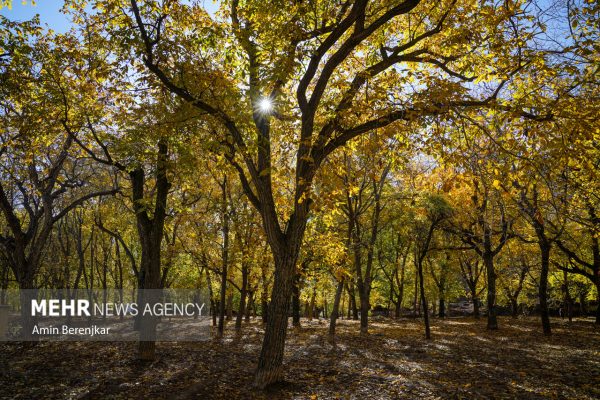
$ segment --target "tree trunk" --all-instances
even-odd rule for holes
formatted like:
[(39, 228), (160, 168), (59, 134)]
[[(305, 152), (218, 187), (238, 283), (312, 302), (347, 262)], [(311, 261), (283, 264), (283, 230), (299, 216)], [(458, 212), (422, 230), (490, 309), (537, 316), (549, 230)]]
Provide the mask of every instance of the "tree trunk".
[(261, 317), (263, 324), (267, 324), (269, 317), (269, 304), (267, 300), (263, 297), (261, 300)]
[(488, 330), (497, 330), (498, 326), (496, 304), (496, 276), (492, 254), (484, 254), (484, 258), (483, 260), (486, 268), (487, 282), (487, 308), (488, 310), (487, 327)]
[(225, 175), (221, 185), (222, 193), (222, 199), (221, 210), (223, 243), (222, 252), (221, 286), (220, 290), (219, 309), (219, 320), (217, 333), (218, 337), (222, 337), (224, 332), (224, 323), (226, 311), (226, 299), (228, 267), (229, 243), (229, 219), (227, 207), (227, 175)]
[(248, 323), (250, 322), (250, 317), (251, 309), (253, 308), (254, 300), (254, 291), (252, 290), (250, 291), (249, 292), (248, 299), (245, 312), (245, 322)]
[(368, 332), (368, 315), (370, 307), (368, 295), (362, 295), (360, 299), (360, 328), (361, 334), (367, 334)]
[(209, 270), (207, 267), (205, 270), (207, 286), (208, 288), (210, 300), (210, 311), (212, 318), (212, 326), (216, 326), (217, 324), (217, 311), (216, 304), (213, 291), (212, 283)]
[(233, 292), (230, 287), (230, 290), (228, 290), (226, 308), (226, 321), (231, 321), (233, 317)]
[(511, 298), (510, 301), (511, 306), (511, 310), (512, 318), (517, 318), (518, 314), (518, 303), (516, 299), (515, 298)]
[(261, 317), (263, 324), (266, 324), (268, 321), (269, 306), (268, 299), (268, 284), (266, 274), (266, 267), (263, 266), (261, 269), (261, 277), (263, 288), (262, 286), (261, 299)]
[(479, 300), (477, 297), (473, 297), (472, 302), (473, 300), (474, 316), (477, 319), (481, 318), (480, 317), (480, 307)]
[(348, 293), (350, 297), (350, 306), (352, 313), (352, 319), (354, 320), (358, 320), (358, 308), (357, 308), (355, 292), (353, 284), (349, 284), (348, 287)]
[[(33, 278), (27, 274), (19, 280), (20, 298), (20, 308), (22, 328), (22, 338), (31, 343), (39, 341), (39, 335), (33, 335), (33, 329), (37, 322), (37, 316), (31, 316), (31, 304), (32, 300), (37, 298)], [(23, 267), (20, 271), (28, 271), (27, 267)]]
[[(144, 291), (142, 298), (141, 310), (144, 310), (147, 303), (152, 308), (161, 298), (155, 289), (159, 289), (160, 281), (160, 238), (162, 238), (162, 232), (159, 239), (159, 235), (153, 235), (147, 236), (144, 234), (142, 238), (142, 266), (145, 270)], [(156, 327), (158, 323), (158, 318), (154, 316), (149, 316), (145, 315), (140, 320), (140, 339), (138, 347), (138, 358), (144, 361), (154, 361), (155, 355)]]
[(395, 307), (394, 316), (395, 319), (399, 319), (401, 315), (401, 307), (402, 305), (399, 298), (398, 301), (394, 303)]
[(292, 243), (291, 248), (283, 248), (280, 255), (274, 250), (275, 265), (274, 280), (271, 301), (268, 310), (268, 318), (262, 347), (255, 376), (254, 385), (261, 389), (281, 379), (284, 349), (288, 323), (288, 311), (290, 303), (294, 277), (295, 268), (299, 250), (299, 243)]
[[(395, 318), (397, 319), (401, 317), (403, 299), (404, 295), (405, 273), (406, 261), (406, 257), (405, 255), (402, 265), (401, 273), (400, 282), (398, 289), (398, 294), (397, 301), (395, 304)], [(407, 253), (405, 254), (408, 254), (408, 250)]]
[(425, 329), (425, 333), (426, 339), (431, 339), (430, 328), (429, 318), (429, 314), (427, 302), (425, 294), (423, 275), (423, 269), (421, 261), (418, 265), (418, 275), (420, 291), (421, 301), (422, 306), (423, 310)]
[(344, 278), (342, 277), (337, 286), (336, 292), (334, 300), (333, 306), (330, 317), (329, 336), (331, 341), (334, 341), (336, 325), (338, 317), (339, 311), (338, 312), (340, 301), (342, 296), (344, 285)]
[(316, 287), (313, 287), (313, 289), (309, 305), (308, 306), (308, 317), (309, 321), (312, 321), (314, 316), (315, 309), (316, 291)]
[(564, 296), (563, 299), (563, 303), (564, 305), (561, 313), (561, 317), (564, 317), (565, 307), (568, 320), (571, 324), (573, 316), (573, 302), (572, 298), (570, 294), (568, 282), (568, 274), (566, 270), (563, 270), (563, 283), (562, 288)]
[[(132, 184), (132, 198), (137, 224), (137, 229), (142, 251), (140, 272), (143, 271), (143, 286), (145, 290), (140, 307), (143, 311), (147, 303), (151, 307), (162, 298), (157, 289), (161, 289), (161, 243), (163, 238), (167, 199), (170, 185), (167, 176), (168, 148), (165, 139), (159, 139), (156, 166), (155, 203), (152, 217), (149, 216), (144, 194), (145, 177), (143, 168), (138, 168), (130, 172), (130, 176)], [(153, 316), (143, 316), (140, 320), (140, 338), (138, 346), (138, 358), (145, 361), (151, 361), (155, 359), (155, 351), (156, 329), (158, 318)]]
[(413, 315), (415, 318), (418, 314), (418, 289), (419, 291), (418, 282), (418, 272), (415, 273), (414, 287), (413, 306)]
[(595, 324), (600, 325), (600, 274), (596, 271), (597, 275), (596, 289), (597, 291), (597, 303), (596, 313)]
[(236, 322), (235, 327), (236, 332), (240, 332), (243, 318), (246, 313), (246, 303), (248, 280), (248, 266), (243, 264), (242, 269), (242, 284), (240, 296), (240, 304), (236, 318)]
[(446, 317), (445, 308), (445, 302), (444, 298), (440, 296), (439, 303), (439, 318), (444, 318)]
[(547, 298), (548, 275), (549, 271), (549, 265), (551, 245), (548, 243), (540, 242), (541, 258), (541, 268), (539, 288), (539, 293), (540, 309), (543, 332), (545, 336), (551, 335), (551, 330)]
[(300, 327), (300, 286), (299, 288), (300, 280), (300, 274), (296, 273), (294, 278), (294, 282), (292, 296), (292, 311), (293, 327)]

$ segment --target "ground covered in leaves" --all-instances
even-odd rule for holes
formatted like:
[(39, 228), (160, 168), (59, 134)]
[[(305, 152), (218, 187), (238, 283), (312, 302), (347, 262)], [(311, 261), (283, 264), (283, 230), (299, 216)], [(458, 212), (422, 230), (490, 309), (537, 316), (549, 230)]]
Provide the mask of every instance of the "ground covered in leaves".
[(451, 318), (432, 322), (433, 341), (424, 341), (421, 320), (399, 320), (377, 319), (372, 323), (369, 336), (360, 336), (357, 321), (341, 321), (335, 346), (327, 342), (327, 321), (303, 321), (303, 328), (289, 331), (286, 349), (284, 382), (263, 391), (251, 389), (252, 375), (260, 349), (263, 328), (258, 321), (245, 326), (241, 337), (236, 337), (231, 329), (223, 340), (185, 343), (159, 343), (159, 359), (151, 364), (142, 364), (135, 360), (135, 343), (71, 342), (45, 342), (31, 349), (15, 343), (0, 345), (0, 398), (27, 399), (304, 399), (497, 398), (553, 398), (584, 399), (600, 398), (600, 330), (590, 321), (553, 321), (553, 335), (547, 338), (541, 335), (538, 319), (500, 319), (501, 331), (486, 332), (484, 319), (478, 321), (470, 318)]

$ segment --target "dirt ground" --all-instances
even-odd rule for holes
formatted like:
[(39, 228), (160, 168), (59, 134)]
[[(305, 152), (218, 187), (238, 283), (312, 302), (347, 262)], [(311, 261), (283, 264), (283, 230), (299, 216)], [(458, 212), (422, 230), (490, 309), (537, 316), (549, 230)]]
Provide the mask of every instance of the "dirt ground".
[(329, 399), (415, 399), (508, 398), (531, 399), (546, 398), (587, 399), (600, 398), (600, 329), (589, 320), (579, 320), (572, 323), (553, 319), (553, 335), (547, 338), (542, 335), (539, 320), (500, 318), (500, 331), (487, 332), (484, 319), (452, 318), (432, 321), (433, 341), (424, 340), (421, 320), (402, 319), (397, 321), (380, 318), (372, 322), (369, 335), (361, 337), (357, 321), (340, 321), (336, 346), (327, 343), (327, 321), (302, 321), (303, 327), (289, 332), (286, 348), (284, 381), (264, 391), (251, 389), (252, 376), (260, 349), (263, 328), (258, 321), (245, 326), (242, 337), (235, 338), (232, 323), (224, 339), (185, 343), (159, 343), (158, 348), (159, 359), (150, 365), (135, 361), (135, 343), (71, 342), (44, 342), (33, 348), (14, 343), (0, 344), (0, 399)]

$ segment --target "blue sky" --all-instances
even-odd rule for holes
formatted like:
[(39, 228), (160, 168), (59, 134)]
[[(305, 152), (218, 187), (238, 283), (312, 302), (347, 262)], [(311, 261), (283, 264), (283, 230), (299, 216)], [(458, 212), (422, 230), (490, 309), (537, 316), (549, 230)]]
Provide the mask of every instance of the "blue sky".
[[(64, 32), (68, 30), (71, 24), (68, 17), (60, 12), (63, 4), (62, 0), (36, 0), (36, 4), (32, 5), (30, 0), (24, 5), (21, 0), (12, 0), (12, 10), (5, 7), (0, 10), (0, 14), (12, 20), (30, 20), (34, 15), (39, 14), (42, 25), (46, 25), (51, 29), (57, 32)], [(212, 14), (218, 9), (218, 1), (210, 0), (203, 0), (204, 5), (208, 12)]]
[(35, 14), (39, 14), (42, 24), (47, 24), (49, 28), (59, 32), (67, 31), (70, 25), (68, 17), (60, 12), (63, 2), (58, 0), (37, 0), (35, 5), (32, 5), (30, 1), (29, 1), (24, 5), (21, 0), (13, 0), (11, 10), (6, 7), (0, 9), (0, 14), (12, 20), (30, 20)]

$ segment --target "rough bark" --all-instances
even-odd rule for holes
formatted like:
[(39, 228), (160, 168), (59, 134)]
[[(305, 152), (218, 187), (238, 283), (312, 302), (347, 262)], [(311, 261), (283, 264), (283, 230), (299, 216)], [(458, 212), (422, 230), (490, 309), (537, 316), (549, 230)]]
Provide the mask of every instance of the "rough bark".
[(292, 318), (294, 327), (300, 327), (300, 286), (299, 288), (300, 280), (300, 274), (296, 273), (294, 278), (294, 282), (292, 296)]
[(270, 303), (268, 309), (268, 319), (265, 330), (265, 334), (257, 368), (255, 375), (255, 385), (259, 388), (263, 388), (279, 380), (282, 373), (282, 368), (285, 340), (288, 324), (288, 312), (291, 296), (295, 266), (297, 260), (298, 252), (292, 248), (281, 252), (283, 254), (276, 254), (275, 261), (275, 269), (273, 289)]
[[(138, 235), (141, 246), (141, 271), (143, 271), (143, 287), (146, 291), (140, 306), (142, 310), (147, 303), (151, 306), (161, 299), (157, 290), (161, 288), (161, 244), (164, 232), (167, 199), (170, 186), (167, 175), (167, 168), (168, 148), (165, 140), (161, 139), (158, 144), (156, 164), (155, 203), (152, 217), (148, 214), (144, 199), (145, 173), (141, 167), (131, 171), (130, 176), (132, 184), (132, 200), (136, 216)], [(157, 318), (153, 316), (145, 316), (140, 319), (140, 340), (138, 346), (138, 358), (145, 361), (151, 361), (155, 359), (155, 347)]]

